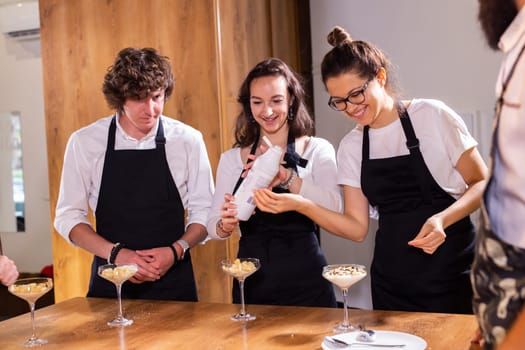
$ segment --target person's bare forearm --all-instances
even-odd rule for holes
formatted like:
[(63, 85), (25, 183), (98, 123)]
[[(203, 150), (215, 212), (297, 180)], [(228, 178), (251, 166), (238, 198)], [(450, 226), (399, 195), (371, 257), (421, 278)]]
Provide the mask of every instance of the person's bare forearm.
[(317, 204), (313, 201), (297, 194), (284, 193), (278, 194), (266, 189), (255, 190), (254, 199), (259, 209), (269, 213), (280, 213), (293, 210), (298, 212), (308, 217), (328, 231), (338, 236), (360, 242), (364, 240), (368, 232), (369, 211), (368, 202), (360, 190), (361, 189), (345, 187), (344, 192), (345, 197), (344, 200), (345, 206), (344, 213), (333, 211)]
[(104, 238), (94, 231), (92, 227), (84, 223), (80, 223), (73, 227), (73, 228), (70, 232), (69, 236), (72, 242), (78, 246), (86, 250), (91, 253), (100, 257), (100, 258), (107, 259), (115, 242), (110, 242)]
[(306, 215), (324, 229), (338, 236), (355, 241), (361, 242), (365, 239), (368, 232), (368, 221), (365, 223), (361, 223), (357, 220), (346, 214), (336, 212), (315, 204), (315, 203), (309, 200), (303, 200), (297, 211), (304, 215)]
[(446, 228), (462, 219), (470, 214), (480, 207), (480, 200), (486, 185), (486, 180), (481, 180), (473, 185), (467, 189), (463, 195), (450, 206), (440, 213), (436, 214), (442, 217), (443, 223), (443, 228)]
[(468, 187), (464, 193), (450, 206), (441, 212), (435, 215), (440, 218), (444, 229), (472, 213), (474, 211), (479, 208), (483, 192), (485, 188), (488, 175), (488, 169), (477, 149), (473, 147), (462, 154), (456, 165), (456, 169), (463, 178)]
[[(182, 235), (181, 239), (188, 243), (189, 247), (193, 247), (202, 241), (207, 237), (207, 230), (205, 226), (201, 224), (197, 223), (193, 223), (187, 226), (186, 232)], [(172, 244), (177, 253), (177, 257), (180, 258), (183, 253), (183, 247), (179, 244)]]
[(181, 238), (182, 239), (184, 240), (192, 247), (204, 240), (207, 236), (207, 231), (205, 226), (197, 223), (193, 223), (188, 226), (186, 231)]

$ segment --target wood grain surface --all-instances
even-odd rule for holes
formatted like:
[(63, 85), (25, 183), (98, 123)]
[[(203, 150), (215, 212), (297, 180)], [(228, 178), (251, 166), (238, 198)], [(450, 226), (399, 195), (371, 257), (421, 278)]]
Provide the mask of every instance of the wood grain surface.
[[(37, 335), (48, 340), (48, 344), (41, 349), (192, 349), (320, 349), (324, 336), (332, 334), (332, 327), (343, 319), (343, 309), (270, 306), (247, 305), (247, 311), (257, 316), (255, 321), (244, 323), (231, 321), (229, 317), (239, 311), (239, 305), (218, 303), (123, 300), (124, 316), (135, 320), (131, 326), (114, 328), (107, 326), (106, 322), (114, 318), (117, 311), (117, 301), (112, 299), (84, 298), (74, 298), (36, 311)], [(479, 346), (470, 344), (469, 340), (477, 326), (474, 316), (448, 314), (349, 310), (350, 322), (356, 324), (364, 323), (369, 329), (397, 331), (413, 334), (425, 339), (429, 350), (480, 350)], [(0, 349), (20, 349), (20, 345), (31, 333), (29, 313), (0, 322)]]

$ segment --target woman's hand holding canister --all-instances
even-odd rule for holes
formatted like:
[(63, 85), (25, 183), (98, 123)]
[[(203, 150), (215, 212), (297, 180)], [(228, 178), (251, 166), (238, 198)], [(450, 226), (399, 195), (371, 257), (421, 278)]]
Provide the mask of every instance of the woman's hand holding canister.
[(217, 233), (219, 237), (224, 238), (229, 237), (233, 232), (239, 221), (239, 220), (236, 216), (237, 214), (236, 205), (234, 202), (234, 196), (228, 193), (224, 194), (224, 202), (221, 213), (221, 219), (217, 223)]

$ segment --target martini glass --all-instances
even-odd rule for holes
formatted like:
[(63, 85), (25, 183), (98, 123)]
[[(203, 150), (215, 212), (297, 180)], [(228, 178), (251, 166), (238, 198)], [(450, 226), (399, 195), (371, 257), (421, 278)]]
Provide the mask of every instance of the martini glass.
[(30, 338), (20, 345), (26, 347), (33, 347), (47, 344), (47, 340), (36, 337), (34, 314), (36, 301), (42, 296), (48, 292), (53, 288), (53, 282), (51, 278), (42, 278), (36, 277), (34, 278), (26, 278), (18, 280), (8, 287), (9, 292), (22, 299), (26, 300), (30, 307), (31, 314), (32, 334)]
[(240, 258), (233, 261), (228, 259), (221, 261), (221, 264), (223, 271), (237, 279), (239, 283), (240, 288), (241, 302), (241, 308), (240, 312), (231, 317), (232, 320), (237, 321), (248, 321), (255, 320), (256, 316), (246, 313), (245, 307), (244, 294), (244, 282), (246, 278), (255, 272), (260, 268), (260, 263), (259, 259), (253, 258)]
[(98, 275), (103, 278), (115, 284), (117, 291), (118, 302), (119, 308), (117, 317), (111, 321), (107, 323), (110, 326), (127, 326), (132, 324), (133, 320), (123, 317), (121, 296), (121, 292), (122, 284), (134, 275), (138, 270), (138, 266), (135, 264), (129, 264), (121, 265), (107, 264), (98, 267)]
[(337, 264), (335, 265), (328, 265), (324, 267), (322, 273), (323, 277), (340, 288), (342, 291), (344, 303), (344, 316), (343, 323), (338, 325), (333, 329), (335, 333), (343, 333), (357, 330), (357, 328), (349, 323), (348, 318), (348, 288), (365, 277), (367, 274), (365, 267), (361, 265), (353, 264)]

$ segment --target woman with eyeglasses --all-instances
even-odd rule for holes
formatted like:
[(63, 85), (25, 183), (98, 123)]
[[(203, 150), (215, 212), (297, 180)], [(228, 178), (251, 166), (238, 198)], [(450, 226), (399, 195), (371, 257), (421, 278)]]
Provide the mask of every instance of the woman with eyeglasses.
[[(337, 182), (336, 154), (334, 148), (327, 140), (313, 136), (314, 123), (305, 105), (305, 93), (298, 77), (281, 59), (270, 58), (257, 63), (248, 74), (240, 88), (238, 100), (242, 109), (236, 120), (234, 147), (221, 155), (216, 176), (216, 188), (207, 224), (209, 237), (216, 239), (228, 239), (239, 227), (241, 234), (238, 253), (239, 258), (258, 258), (261, 263), (260, 269), (245, 282), (245, 298), (247, 303), (254, 304), (335, 307), (336, 302), (332, 286), (322, 275), (323, 266), (327, 264), (316, 234), (316, 226), (310, 218), (293, 211), (277, 214), (267, 214), (256, 209), (247, 221), (239, 221), (234, 201), (237, 189), (244, 180), (245, 170), (251, 166), (251, 161), (265, 151), (263, 137), (267, 137), (273, 145), (279, 145), (283, 150), (283, 159), (279, 171), (270, 187), (277, 193), (295, 193), (333, 210), (342, 210), (342, 194)], [(239, 288), (233, 288), (233, 302), (240, 303)]]
[(303, 197), (291, 195), (281, 195), (262, 190), (256, 191), (255, 202), (261, 210), (273, 213), (295, 210), (311, 218), (327, 230), (339, 236), (359, 242), (365, 240), (369, 227), (369, 212), (377, 211), (379, 223), (371, 269), (372, 297), (374, 309), (457, 313), (472, 313), (471, 301), (472, 291), (469, 279), (469, 272), (473, 257), (474, 228), (468, 215), (478, 208), (487, 173), (487, 168), (476, 147), (477, 143), (470, 134), (460, 116), (441, 101), (426, 99), (398, 100), (391, 87), (390, 63), (382, 51), (370, 43), (353, 40), (344, 29), (337, 27), (328, 36), (328, 42), (334, 47), (324, 57), (321, 67), (323, 82), (330, 95), (329, 106), (358, 124), (342, 139), (337, 153), (338, 169), (338, 182), (344, 190), (344, 210), (342, 214), (322, 207)]

